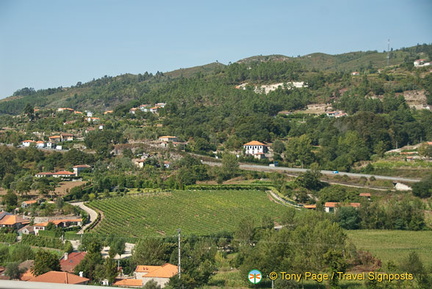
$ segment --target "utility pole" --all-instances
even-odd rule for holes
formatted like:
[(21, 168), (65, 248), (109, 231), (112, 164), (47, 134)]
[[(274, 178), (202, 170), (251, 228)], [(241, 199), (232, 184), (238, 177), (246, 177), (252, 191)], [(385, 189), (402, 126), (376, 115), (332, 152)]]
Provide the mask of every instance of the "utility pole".
[(181, 278), (181, 229), (178, 229), (178, 274), (180, 280)]
[(390, 39), (388, 39), (388, 43), (387, 58), (387, 66), (389, 66), (390, 62)]

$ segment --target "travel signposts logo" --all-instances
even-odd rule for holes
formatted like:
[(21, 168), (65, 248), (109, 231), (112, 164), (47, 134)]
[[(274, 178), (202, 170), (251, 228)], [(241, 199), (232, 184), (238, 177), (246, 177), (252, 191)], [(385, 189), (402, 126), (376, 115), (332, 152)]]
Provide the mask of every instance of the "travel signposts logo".
[(258, 270), (251, 270), (248, 274), (248, 278), (251, 283), (253, 284), (257, 284), (261, 282), (262, 278), (262, 273)]

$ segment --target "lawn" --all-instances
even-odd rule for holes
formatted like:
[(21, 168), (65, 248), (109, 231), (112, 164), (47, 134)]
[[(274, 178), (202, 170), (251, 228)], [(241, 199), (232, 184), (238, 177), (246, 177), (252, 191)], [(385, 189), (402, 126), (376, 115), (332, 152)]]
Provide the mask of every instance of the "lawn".
[(412, 231), (378, 230), (353, 230), (351, 231), (347, 231), (348, 236), (356, 246), (357, 249), (370, 251), (374, 255), (382, 260), (383, 266), (386, 266), (387, 262), (391, 260), (399, 264), (400, 261), (407, 257), (409, 253), (413, 251), (417, 252), (425, 266), (432, 266), (432, 231)]
[(225, 231), (234, 232), (242, 218), (252, 218), (256, 220), (258, 227), (263, 216), (270, 216), (276, 221), (288, 208), (272, 202), (266, 192), (255, 190), (210, 190), (198, 191), (178, 191), (163, 193), (151, 193), (142, 195), (118, 197), (92, 201), (88, 205), (103, 212), (103, 217), (101, 222), (91, 233), (109, 234), (113, 233), (124, 236), (141, 238), (148, 236), (174, 236), (179, 227), (184, 235), (206, 235)]

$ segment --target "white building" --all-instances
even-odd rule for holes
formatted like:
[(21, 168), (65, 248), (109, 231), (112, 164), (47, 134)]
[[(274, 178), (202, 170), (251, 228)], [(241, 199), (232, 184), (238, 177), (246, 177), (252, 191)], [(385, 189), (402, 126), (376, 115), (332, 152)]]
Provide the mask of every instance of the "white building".
[(265, 144), (258, 141), (252, 141), (243, 145), (245, 155), (254, 155), (254, 156), (258, 155), (262, 155), (266, 153), (267, 153), (268, 149), (266, 145)]

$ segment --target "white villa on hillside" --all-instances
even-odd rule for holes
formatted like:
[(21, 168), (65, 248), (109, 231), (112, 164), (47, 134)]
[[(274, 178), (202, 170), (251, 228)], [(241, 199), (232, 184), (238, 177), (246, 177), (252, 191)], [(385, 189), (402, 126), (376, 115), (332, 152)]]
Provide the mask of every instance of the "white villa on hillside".
[(265, 158), (265, 153), (269, 152), (268, 151), (268, 147), (265, 144), (258, 141), (252, 141), (243, 145), (245, 155), (252, 155), (256, 158), (262, 159), (260, 158)]

